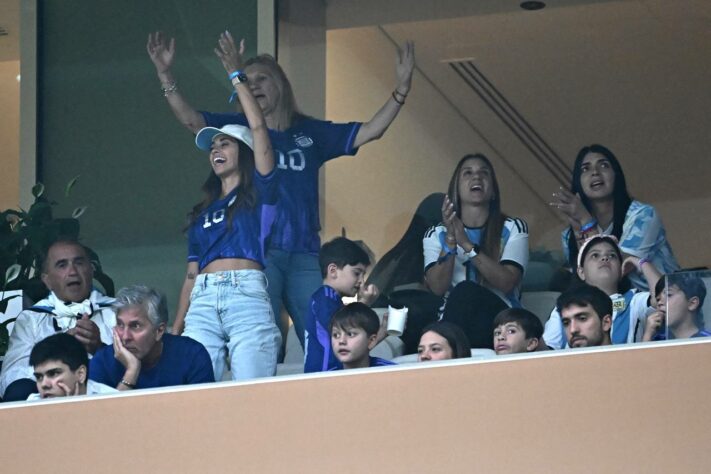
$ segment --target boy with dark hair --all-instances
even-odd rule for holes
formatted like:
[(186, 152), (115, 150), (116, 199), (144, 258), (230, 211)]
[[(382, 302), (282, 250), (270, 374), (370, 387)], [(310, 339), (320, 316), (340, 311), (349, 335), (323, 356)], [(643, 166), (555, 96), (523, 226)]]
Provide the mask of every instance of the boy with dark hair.
[(669, 331), (669, 339), (681, 339), (711, 336), (711, 332), (704, 329), (704, 320), (702, 310), (707, 291), (704, 281), (695, 273), (674, 273), (666, 276), (666, 283), (664, 278), (660, 279), (655, 287), (658, 311), (648, 317), (643, 338), (644, 341), (657, 340), (666, 340), (666, 333), (662, 330), (665, 320)]
[(33, 368), (33, 373), (39, 393), (30, 394), (27, 400), (37, 400), (47, 398), (92, 394), (115, 393), (116, 389), (100, 383), (88, 380), (88, 369), (89, 361), (87, 352), (81, 342), (71, 335), (64, 333), (57, 333), (46, 338), (36, 344), (30, 354), (29, 363)]
[(498, 313), (493, 322), (493, 345), (497, 355), (531, 352), (536, 351), (543, 334), (543, 325), (537, 316), (528, 310), (521, 308), (509, 308)]
[(556, 307), (561, 316), (562, 323), (567, 337), (568, 343), (571, 348), (580, 347), (591, 347), (611, 344), (610, 333), (612, 325), (612, 313), (613, 305), (608, 295), (599, 288), (585, 284), (581, 284), (563, 293), (558, 297)]
[(324, 284), (312, 295), (308, 313), (305, 319), (305, 346), (304, 373), (330, 370), (341, 365), (331, 349), (331, 336), (329, 327), (333, 314), (344, 306), (341, 298), (345, 296), (352, 297), (358, 295), (360, 301), (368, 305), (375, 301), (379, 293), (377, 287), (371, 284), (363, 287), (364, 278), (370, 259), (364, 249), (354, 242), (344, 237), (338, 237), (324, 244), (319, 255), (319, 261)]
[(333, 352), (343, 367), (334, 367), (329, 370), (349, 369), (394, 365), (396, 363), (377, 357), (372, 357), (368, 354), (378, 342), (378, 334), (380, 327), (380, 322), (376, 313), (366, 305), (358, 301), (347, 305), (338, 310), (333, 316), (330, 322), (329, 327)]
[[(653, 288), (661, 275), (654, 265), (646, 259), (630, 256), (623, 260), (623, 255), (615, 237), (610, 235), (599, 234), (590, 238), (581, 245), (578, 256), (577, 278), (581, 281), (598, 288), (608, 295), (613, 304), (611, 338), (613, 345), (641, 341), (647, 315), (654, 311), (650, 306), (654, 300), (650, 292), (630, 289), (628, 280), (623, 276), (633, 271), (639, 271), (647, 280), (649, 288)], [(554, 309), (545, 325), (543, 340), (549, 348), (558, 349), (566, 347), (565, 332), (561, 322), (560, 313)]]

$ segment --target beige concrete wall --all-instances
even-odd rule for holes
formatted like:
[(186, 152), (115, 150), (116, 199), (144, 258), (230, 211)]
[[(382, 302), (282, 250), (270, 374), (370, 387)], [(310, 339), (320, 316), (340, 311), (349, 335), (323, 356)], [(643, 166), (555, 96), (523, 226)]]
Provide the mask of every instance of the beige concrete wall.
[(711, 387), (711, 341), (700, 340), (679, 344), (588, 352), (582, 350), (481, 362), (453, 362), (439, 366), (412, 366), (380, 370), (271, 379), (256, 383), (231, 383), (164, 393), (140, 392), (108, 398), (0, 406), (0, 456), (3, 473), (47, 472), (65, 473), (92, 472), (193, 473), (197, 472), (298, 473), (328, 472), (351, 473), (511, 472), (544, 473), (708, 472), (708, 431), (711, 416), (706, 408)]
[(20, 70), (20, 61), (14, 60), (0, 62), (0, 112), (0, 163), (0, 209), (16, 208), (20, 205), (19, 198), (20, 157), (19, 146), (20, 120), (20, 83), (16, 80)]
[(670, 241), (681, 266), (687, 268), (705, 266), (711, 268), (711, 252), (709, 242), (711, 234), (711, 221), (708, 217), (711, 213), (711, 198), (690, 199), (660, 202), (654, 204), (662, 217)]

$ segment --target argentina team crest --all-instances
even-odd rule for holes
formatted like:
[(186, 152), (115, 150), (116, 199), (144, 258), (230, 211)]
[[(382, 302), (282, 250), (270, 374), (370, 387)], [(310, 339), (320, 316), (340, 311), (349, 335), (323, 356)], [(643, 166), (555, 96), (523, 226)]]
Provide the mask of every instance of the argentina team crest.
[(298, 146), (302, 148), (307, 148), (313, 145), (313, 140), (309, 137), (304, 135), (300, 135), (300, 136), (295, 137), (295, 141)]

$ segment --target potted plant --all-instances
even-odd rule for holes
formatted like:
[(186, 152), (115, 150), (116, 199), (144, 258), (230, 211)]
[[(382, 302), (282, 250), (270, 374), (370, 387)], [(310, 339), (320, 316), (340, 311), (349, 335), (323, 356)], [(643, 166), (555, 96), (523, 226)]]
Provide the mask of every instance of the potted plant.
[[(47, 200), (44, 194), (45, 186), (38, 182), (32, 189), (34, 201), (27, 211), (10, 209), (0, 212), (0, 276), (3, 280), (0, 295), (0, 313), (5, 313), (11, 300), (18, 297), (16, 290), (22, 290), (24, 307), (45, 297), (48, 292), (40, 278), (43, 257), (49, 245), (58, 238), (78, 239), (80, 230), (79, 217), (86, 211), (86, 206), (77, 207), (69, 218), (54, 218), (53, 207), (58, 203)], [(94, 277), (101, 285), (107, 295), (114, 296), (114, 284), (110, 277), (103, 272), (98, 256), (95, 252), (87, 248), (94, 268)], [(9, 335), (7, 329), (14, 317), (0, 323), (0, 356), (6, 352)], [(68, 183), (65, 189), (65, 197), (69, 195), (79, 176)]]

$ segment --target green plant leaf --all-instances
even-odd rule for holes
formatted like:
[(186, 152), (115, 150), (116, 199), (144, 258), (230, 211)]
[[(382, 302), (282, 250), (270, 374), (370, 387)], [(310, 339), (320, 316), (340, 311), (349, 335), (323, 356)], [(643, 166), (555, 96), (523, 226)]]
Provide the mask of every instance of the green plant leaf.
[(5, 273), (5, 279), (4, 284), (6, 285), (17, 278), (19, 275), (21, 270), (21, 266), (19, 264), (15, 263), (9, 267)]
[(38, 182), (33, 186), (31, 191), (33, 196), (38, 199), (44, 193), (45, 187), (43, 184)]
[(72, 213), (72, 218), (77, 219), (87, 210), (88, 206), (80, 206), (76, 208), (75, 208)]
[(11, 323), (15, 321), (15, 317), (0, 324), (0, 355), (5, 355), (7, 351), (9, 343), (9, 332), (7, 326)]
[(77, 175), (69, 181), (65, 188), (65, 197), (68, 197), (72, 189), (78, 180), (80, 176), (81, 175)]
[(0, 313), (4, 313), (3, 314), (7, 311), (7, 307), (9, 303), (9, 301), (15, 298), (21, 297), (21, 295), (17, 294), (0, 300)]

